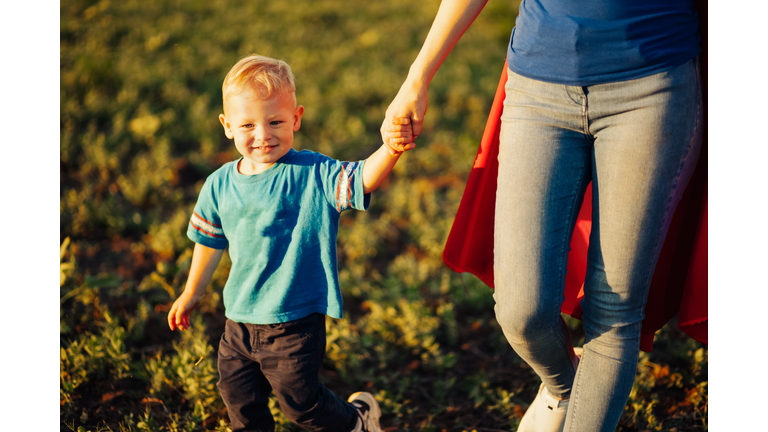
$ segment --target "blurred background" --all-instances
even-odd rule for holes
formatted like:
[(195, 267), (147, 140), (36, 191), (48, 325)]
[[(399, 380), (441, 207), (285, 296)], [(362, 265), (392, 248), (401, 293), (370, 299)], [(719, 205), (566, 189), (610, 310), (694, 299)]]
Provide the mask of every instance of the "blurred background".
[[(379, 130), (387, 106), (399, 89), (439, 7), (439, 1), (247, 1), (225, 0), (91, 1), (65, 0), (60, 3), (60, 409), (61, 431), (227, 431), (230, 424), (217, 390), (216, 352), (224, 321), (221, 293), (231, 264), (225, 255), (188, 331), (172, 333), (166, 325), (167, 309), (184, 288), (193, 246), (185, 230), (204, 178), (223, 164), (239, 156), (216, 119), (222, 111), (221, 84), (229, 68), (243, 55), (258, 53), (287, 61), (296, 75), (298, 101), (307, 109), (293, 147), (314, 150), (342, 160), (364, 159), (381, 145)], [(425, 125), (416, 150), (406, 154), (374, 196), (369, 212), (346, 212), (341, 218), (338, 242), (340, 280), (344, 297), (345, 319), (327, 320), (328, 348), (322, 381), (341, 397), (362, 389), (376, 395), (384, 411), (382, 425), (388, 431), (513, 431), (541, 382), (509, 347), (493, 317), (492, 290), (470, 275), (455, 274), (442, 264), (441, 254), (475, 156), (502, 68), (519, 1), (491, 0), (433, 79)], [(642, 353), (636, 383), (618, 430), (707, 431), (707, 348), (682, 334), (673, 321), (658, 333), (653, 354)], [(272, 401), (279, 432), (301, 430), (287, 422)], [(581, 322), (568, 318), (576, 346), (583, 344)]]

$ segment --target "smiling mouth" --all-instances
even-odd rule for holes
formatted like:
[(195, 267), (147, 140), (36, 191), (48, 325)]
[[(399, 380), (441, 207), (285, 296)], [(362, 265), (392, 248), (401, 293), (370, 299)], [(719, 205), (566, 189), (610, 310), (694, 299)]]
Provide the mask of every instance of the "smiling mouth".
[(265, 150), (277, 147), (277, 145), (263, 145), (261, 146), (252, 146), (252, 149), (257, 150)]

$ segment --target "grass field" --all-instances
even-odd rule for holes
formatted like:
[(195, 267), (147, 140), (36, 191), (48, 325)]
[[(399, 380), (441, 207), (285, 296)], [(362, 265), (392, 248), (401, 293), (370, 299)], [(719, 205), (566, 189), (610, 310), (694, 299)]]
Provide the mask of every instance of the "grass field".
[[(89, 431), (227, 431), (228, 419), (217, 389), (216, 351), (224, 323), (221, 295), (230, 264), (226, 254), (193, 320), (192, 331), (171, 333), (165, 321), (168, 308), (184, 287), (193, 245), (184, 232), (205, 176), (238, 155), (218, 124), (223, 76), (239, 57), (254, 52), (287, 60), (297, 77), (297, 97), (307, 109), (294, 148), (315, 150), (345, 161), (365, 158), (380, 145), (379, 129), (386, 107), (401, 85), (439, 6), (439, 1), (239, 1), (231, 0), (87, 1), (65, 0), (60, 3), (61, 30), (60, 211), (61, 272), (60, 301), (60, 430)], [(432, 81), (427, 119), (416, 150), (406, 154), (374, 197), (369, 212), (346, 212), (340, 221), (339, 268), (346, 318), (327, 321), (328, 349), (321, 380), (339, 396), (363, 389), (376, 395), (384, 412), (382, 423), (387, 431), (513, 431), (539, 386), (538, 378), (507, 344), (493, 316), (492, 290), (472, 276), (455, 274), (442, 264), (441, 254), (474, 159), (506, 53), (505, 48), (517, 12), (515, 2), (492, 0)], [(707, 347), (685, 336), (672, 322), (658, 333), (653, 353), (641, 355), (636, 381), (618, 431), (707, 431)], [(580, 321), (568, 319), (576, 346), (584, 342)], [(282, 417), (276, 403), (273, 408), (279, 430), (300, 431)]]

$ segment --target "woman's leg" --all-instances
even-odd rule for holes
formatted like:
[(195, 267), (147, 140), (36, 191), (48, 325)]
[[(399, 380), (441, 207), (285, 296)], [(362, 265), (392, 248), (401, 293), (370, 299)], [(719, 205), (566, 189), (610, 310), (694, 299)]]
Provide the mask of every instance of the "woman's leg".
[[(632, 81), (584, 88), (539, 83), (510, 73), (501, 135), (499, 180), (497, 194), (495, 251), (496, 315), (511, 346), (536, 372), (554, 397), (569, 397), (572, 381), (574, 388), (566, 421), (566, 430), (612, 431), (617, 424), (634, 380), (644, 306), (650, 280), (670, 219), (697, 160), (700, 147), (700, 112), (695, 61), (671, 71)], [(559, 317), (570, 236), (586, 183), (594, 176), (593, 225), (583, 305), (587, 345), (574, 383), (570, 338)]]
[(558, 398), (568, 398), (575, 375), (573, 351), (568, 330), (560, 316), (567, 260), (571, 236), (585, 190), (591, 178), (593, 139), (586, 134), (585, 97), (580, 88), (544, 83), (526, 78), (509, 71), (500, 138), (499, 170), (495, 222), (494, 258), (496, 317), (507, 339), (514, 349), (540, 376), (550, 394)]
[(698, 159), (701, 141), (701, 111), (696, 60), (669, 71), (632, 81), (586, 87), (589, 134), (594, 137), (593, 182), (593, 223), (588, 255), (588, 264), (582, 305), (586, 341), (573, 388), (566, 421), (565, 431), (613, 431), (618, 423), (634, 381), (645, 302), (657, 259), (671, 218)]

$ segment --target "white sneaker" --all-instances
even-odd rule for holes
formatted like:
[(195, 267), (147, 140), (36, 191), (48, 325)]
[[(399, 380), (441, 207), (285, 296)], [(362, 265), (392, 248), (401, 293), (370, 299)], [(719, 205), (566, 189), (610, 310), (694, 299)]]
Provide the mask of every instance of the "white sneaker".
[(357, 392), (348, 397), (348, 402), (357, 407), (359, 417), (357, 425), (354, 431), (365, 432), (382, 432), (381, 428), (379, 424), (379, 419), (381, 415), (381, 411), (378, 403), (372, 394), (365, 392)]
[(557, 400), (548, 393), (546, 388), (542, 382), (538, 394), (525, 413), (519, 425), (518, 432), (562, 432), (564, 428), (564, 424), (568, 406), (569, 399), (563, 400)]
[(573, 350), (577, 357), (581, 358), (581, 357), (583, 353), (583, 347), (574, 347)]
[[(518, 428), (518, 432), (562, 432), (564, 429), (564, 424), (568, 406), (570, 399), (562, 400), (555, 399), (549, 393), (542, 382), (538, 394), (525, 413)], [(583, 352), (583, 348), (573, 348), (576, 355), (573, 368), (577, 368)]]
[(574, 362), (574, 370), (578, 369), (578, 366), (580, 362), (581, 358), (583, 354), (583, 348), (581, 347), (574, 347), (573, 349), (576, 356), (576, 360)]

